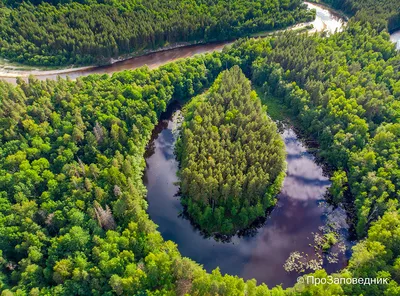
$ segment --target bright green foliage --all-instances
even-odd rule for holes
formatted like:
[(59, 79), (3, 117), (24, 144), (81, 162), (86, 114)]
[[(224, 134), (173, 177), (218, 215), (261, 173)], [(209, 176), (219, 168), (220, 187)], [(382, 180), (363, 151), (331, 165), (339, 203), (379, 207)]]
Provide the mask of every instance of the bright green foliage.
[[(394, 279), (389, 285), (355, 286), (353, 290), (345, 285), (347, 295), (397, 295), (399, 291), (399, 280), (395, 277), (398, 266), (398, 248), (396, 227), (397, 214), (392, 214), (393, 208), (398, 208), (400, 187), (399, 169), (400, 141), (399, 111), (400, 89), (400, 56), (395, 50), (386, 32), (377, 33), (371, 26), (350, 21), (349, 27), (345, 31), (326, 38), (316, 36), (296, 35), (289, 33), (270, 41), (270, 45), (265, 45), (268, 54), (253, 63), (247, 60), (243, 67), (252, 65), (253, 81), (262, 88), (266, 94), (281, 98), (282, 103), (289, 109), (303, 131), (320, 143), (320, 154), (337, 169), (333, 176), (333, 186), (331, 191), (338, 202), (342, 200), (355, 215), (355, 229), (360, 238), (364, 237), (373, 221), (383, 216), (386, 218), (375, 223), (371, 230), (380, 229), (379, 240), (375, 238), (377, 231), (369, 232), (365, 242), (361, 242), (354, 247), (356, 258), (363, 258), (365, 264), (351, 263), (348, 270), (339, 275), (343, 277), (347, 271), (357, 276), (369, 269), (371, 277), (382, 277)], [(233, 50), (240, 55), (252, 55), (257, 42), (250, 41)], [(390, 223), (386, 223), (390, 216), (396, 216)], [(316, 288), (307, 287), (304, 292), (312, 291)]]
[(346, 172), (342, 171), (335, 171), (332, 177), (331, 178), (332, 183), (329, 189), (333, 197), (333, 201), (337, 204), (343, 201), (345, 191), (348, 190), (347, 183), (348, 181)]
[(265, 215), (265, 210), (275, 204), (275, 196), (279, 191), (284, 177), (285, 161), (284, 143), (277, 131), (276, 125), (267, 116), (255, 92), (251, 90), (250, 83), (239, 68), (237, 65), (231, 69), (221, 73), (207, 94), (188, 106), (181, 139), (178, 143), (178, 154), (181, 161), (181, 188), (183, 196), (183, 203), (187, 205), (188, 213), (201, 228), (208, 233), (215, 233), (231, 234), (248, 226), (257, 218)]
[(365, 235), (369, 224), (383, 214), (388, 207), (388, 203), (399, 198), (400, 187), (399, 170), (399, 117), (400, 81), (399, 63), (400, 59), (388, 37), (386, 32), (378, 33), (367, 26), (362, 26), (358, 23), (350, 23), (349, 28), (343, 33), (336, 34), (329, 38), (311, 37), (289, 33), (277, 38), (273, 42), (273, 49), (264, 61), (257, 61), (253, 66), (253, 80), (258, 84), (263, 86), (266, 92), (282, 98), (282, 102), (292, 111), (292, 115), (298, 119), (303, 130), (320, 144), (321, 155), (338, 170), (333, 177), (333, 186), (331, 190), (338, 203), (343, 199), (344, 190), (349, 189), (349, 198), (346, 202), (353, 205), (357, 218), (355, 228), (360, 237)]
[[(400, 55), (396, 53), (385, 32), (378, 33), (369, 25), (351, 22), (345, 31), (328, 37), (287, 34), (279, 38), (238, 41), (229, 50), (171, 64), (154, 71), (142, 69), (117, 73), (112, 77), (95, 75), (73, 81), (62, 80), (42, 82), (32, 79), (27, 83), (20, 81), (18, 87), (0, 82), (0, 290), (3, 295), (201, 295), (399, 295), (400, 269), (398, 200), (400, 189), (399, 157), (400, 153)], [(390, 277), (390, 285), (333, 285), (311, 286), (298, 285), (285, 291), (278, 287), (270, 290), (264, 285), (256, 287), (255, 282), (228, 275), (222, 276), (217, 269), (210, 275), (189, 259), (180, 256), (174, 244), (164, 241), (146, 213), (145, 189), (142, 183), (143, 152), (158, 117), (173, 97), (183, 101), (205, 91), (222, 70), (237, 65), (265, 92), (280, 98), (303, 131), (319, 142), (321, 155), (338, 170), (333, 177), (335, 196), (354, 206), (357, 234), (365, 239), (356, 245), (348, 269), (333, 277)], [(221, 117), (226, 124), (238, 118), (234, 111)], [(208, 121), (200, 114), (192, 123), (202, 124)], [(327, 277), (325, 271), (317, 271), (316, 276)], [(35, 29), (27, 17), (26, 22)]]
[[(35, 295), (39, 292), (51, 295), (106, 295), (112, 291), (120, 295), (144, 294), (163, 287), (165, 294), (175, 291), (175, 284), (179, 277), (174, 275), (174, 266), (181, 259), (175, 245), (170, 242), (164, 242), (146, 213), (145, 188), (142, 182), (142, 172), (144, 168), (143, 154), (158, 116), (165, 108), (173, 94), (185, 96), (190, 92), (202, 90), (207, 81), (204, 65), (200, 67), (201, 61), (182, 62), (151, 73), (145, 68), (130, 72), (118, 73), (111, 78), (105, 75), (80, 78), (75, 82), (64, 80), (41, 82), (31, 78), (28, 84), (22, 81), (15, 87), (0, 81), (0, 235), (1, 265), (0, 290), (21, 291)], [(202, 270), (196, 265), (191, 263), (194, 270)]]
[(399, 275), (400, 251), (400, 217), (398, 212), (391, 208), (384, 214), (382, 218), (375, 222), (368, 231), (368, 237), (356, 245), (353, 249), (353, 254), (349, 264), (348, 268), (352, 273), (354, 277), (387, 278), (389, 283), (388, 285), (373, 285), (364, 287), (360, 285), (350, 285), (345, 287), (346, 294), (351, 295), (357, 295), (361, 294), (368, 295), (399, 295), (400, 291), (399, 283), (400, 281)]
[[(231, 63), (216, 54), (185, 60), (151, 71), (145, 68), (117, 73), (111, 77), (96, 75), (80, 78), (76, 81), (62, 80), (41, 82), (33, 78), (27, 83), (20, 80), (16, 87), (0, 81), (0, 290), (3, 295), (182, 295), (242, 295), (249, 290), (255, 295), (267, 295), (270, 291), (265, 285), (257, 286), (254, 280), (246, 282), (236, 276), (223, 276), (217, 271), (209, 275), (197, 264), (181, 256), (173, 242), (165, 242), (146, 213), (145, 188), (142, 182), (145, 148), (158, 117), (165, 109), (172, 97), (184, 100), (204, 91), (221, 71), (222, 65)], [(276, 295), (284, 295), (280, 287), (272, 289)]]
[[(295, 292), (299, 292), (303, 295), (319, 295), (323, 296), (328, 295), (385, 295), (390, 296), (395, 295), (399, 295), (400, 291), (399, 283), (400, 279), (400, 215), (394, 208), (390, 208), (378, 221), (374, 222), (368, 232), (368, 237), (364, 240), (358, 243), (353, 249), (353, 253), (347, 268), (339, 273), (328, 276), (325, 271), (318, 271), (311, 275), (317, 278), (324, 278), (328, 283), (333, 280), (333, 284), (329, 284), (313, 285), (310, 279), (308, 285), (306, 279), (308, 275), (304, 276), (305, 281), (301, 284), (297, 284), (292, 288), (287, 290), (289, 295), (296, 294)], [(337, 284), (351, 278), (368, 278), (378, 280), (387, 279), (388, 284), (345, 284), (341, 285)]]
[(126, 54), (139, 53), (147, 49), (154, 49), (180, 42), (190, 42), (227, 40), (261, 31), (276, 29), (313, 19), (313, 12), (307, 10), (301, 0), (281, 0), (277, 1), (267, 0), (192, 0), (186, 1), (174, 0), (170, 1), (154, 0), (139, 1), (135, 0), (88, 0), (74, 1), (62, 0), (42, 1), (38, 0), (24, 1), (11, 1), (3, 0), (3, 2), (14, 7), (0, 7), (0, 56), (20, 63), (34, 65), (53, 65), (107, 63), (110, 59)]

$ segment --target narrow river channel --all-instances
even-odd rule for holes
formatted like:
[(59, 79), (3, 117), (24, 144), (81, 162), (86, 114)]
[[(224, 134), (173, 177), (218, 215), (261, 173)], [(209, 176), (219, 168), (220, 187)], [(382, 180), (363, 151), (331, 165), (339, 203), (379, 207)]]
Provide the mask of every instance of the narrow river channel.
[[(85, 67), (73, 69), (52, 70), (48, 71), (39, 69), (35, 70), (18, 70), (18, 68), (7, 66), (0, 66), (0, 78), (12, 83), (16, 83), (16, 77), (22, 77), (26, 79), (29, 75), (35, 75), (39, 80), (55, 79), (59, 76), (63, 78), (68, 76), (72, 79), (82, 76), (86, 76), (92, 74), (110, 74), (121, 71), (135, 69), (146, 65), (151, 69), (155, 68), (177, 60), (183, 58), (191, 57), (195, 55), (217, 51), (221, 51), (227, 44), (231, 44), (233, 42), (217, 42), (214, 43), (185, 46), (167, 50), (155, 52), (121, 61), (109, 65), (103, 66)], [(316, 9), (316, 18), (313, 22), (295, 25), (292, 29), (297, 29), (312, 24), (313, 26), (312, 32), (317, 31), (327, 30), (332, 33), (342, 28), (345, 22), (341, 17), (325, 7), (311, 3), (305, 2), (309, 9)]]
[[(346, 266), (351, 243), (347, 239), (348, 226), (346, 222), (346, 213), (341, 209), (334, 209), (326, 203), (324, 197), (330, 184), (329, 179), (290, 126), (282, 127), (281, 134), (286, 145), (288, 169), (282, 192), (278, 196), (279, 201), (276, 206), (259, 227), (242, 236), (235, 236), (228, 242), (217, 241), (212, 238), (205, 238), (190, 222), (181, 215), (182, 209), (178, 194), (179, 188), (176, 184), (178, 165), (174, 155), (174, 143), (177, 137), (179, 106), (171, 105), (156, 127), (146, 153), (147, 167), (143, 178), (148, 190), (149, 216), (157, 224), (164, 239), (175, 241), (182, 255), (190, 258), (201, 264), (209, 271), (219, 266), (221, 272), (240, 276), (246, 279), (254, 278), (270, 286), (281, 284), (285, 287), (294, 285), (299, 272), (285, 270), (284, 264), (294, 251), (305, 261), (322, 259), (322, 266), (329, 272), (334, 272)], [(150, 70), (176, 60), (200, 54), (222, 50), (229, 42), (214, 43), (188, 46), (152, 53), (105, 66), (50, 71), (36, 70), (19, 70), (0, 66), (0, 78), (15, 83), (17, 77), (27, 78), (31, 74), (42, 80), (68, 76), (72, 79), (91, 74), (111, 74), (119, 71), (138, 68), (147, 65)], [(328, 30), (332, 33), (343, 28), (345, 22), (341, 17), (325, 7), (305, 2), (310, 9), (316, 9), (316, 19), (311, 23), (314, 31)], [(333, 227), (339, 238), (339, 243), (332, 248), (330, 254), (314, 249), (315, 241)], [(391, 35), (392, 42), (400, 42), (400, 30)], [(309, 24), (299, 24), (292, 28), (299, 28)]]
[(347, 247), (347, 252), (339, 252), (333, 248), (338, 255), (335, 263), (328, 263), (325, 254), (322, 266), (332, 273), (346, 266), (350, 242), (346, 241), (347, 234), (346, 213), (340, 209), (334, 210), (324, 202), (324, 197), (330, 183), (328, 178), (301, 141), (291, 127), (284, 127), (280, 130), (286, 146), (288, 169), (282, 192), (278, 195), (279, 200), (277, 205), (259, 227), (246, 235), (233, 237), (229, 242), (218, 241), (213, 238), (205, 238), (190, 222), (181, 215), (182, 209), (178, 194), (180, 188), (176, 185), (178, 165), (174, 155), (174, 144), (178, 134), (180, 106), (172, 105), (163, 116), (154, 131), (145, 156), (147, 165), (144, 178), (148, 191), (149, 216), (157, 224), (164, 239), (174, 241), (182, 255), (190, 258), (201, 264), (209, 271), (219, 266), (222, 273), (241, 276), (246, 279), (256, 278), (259, 283), (263, 282), (270, 286), (281, 284), (285, 287), (294, 284), (298, 275), (295, 271), (287, 272), (283, 266), (292, 252), (298, 252), (308, 259), (317, 258), (317, 252), (309, 245), (314, 243), (315, 235), (321, 234), (328, 224), (334, 225), (343, 246)]
[[(191, 57), (195, 55), (217, 51), (221, 51), (225, 46), (232, 42), (215, 42), (217, 43), (201, 44), (181, 47), (155, 52), (121, 61), (109, 65), (55, 70), (48, 71), (39, 69), (35, 70), (23, 70), (13, 66), (0, 65), (0, 79), (16, 84), (16, 77), (21, 77), (25, 79), (30, 75), (35, 75), (39, 80), (55, 79), (59, 76), (63, 78), (68, 77), (75, 80), (77, 77), (86, 76), (92, 74), (111, 74), (119, 71), (135, 69), (146, 65), (151, 69), (153, 69), (182, 58)], [(341, 16), (327, 7), (316, 4), (305, 2), (309, 9), (316, 9), (316, 19), (312, 22), (295, 25), (290, 29), (297, 29), (312, 24), (313, 28), (310, 32), (327, 30), (331, 33), (342, 30), (346, 22)], [(400, 30), (391, 34), (391, 40), (396, 43), (399, 42), (397, 46), (400, 50)]]

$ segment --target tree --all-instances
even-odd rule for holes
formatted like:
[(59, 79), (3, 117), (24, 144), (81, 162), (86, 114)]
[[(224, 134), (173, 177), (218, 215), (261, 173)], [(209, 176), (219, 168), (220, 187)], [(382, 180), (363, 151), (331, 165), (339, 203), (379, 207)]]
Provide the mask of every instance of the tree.
[(250, 225), (256, 218), (263, 216), (267, 207), (261, 206), (274, 204), (273, 200), (280, 189), (283, 179), (285, 164), (285, 157), (283, 141), (277, 133), (277, 129), (274, 123), (267, 117), (255, 92), (251, 91), (249, 82), (237, 66), (220, 74), (207, 95), (195, 99), (188, 105), (185, 114), (186, 121), (183, 125), (182, 137), (178, 142), (177, 150), (181, 161), (181, 177), (183, 197), (183, 203), (188, 206), (188, 213), (201, 228), (209, 233), (218, 232), (226, 234), (231, 234)]

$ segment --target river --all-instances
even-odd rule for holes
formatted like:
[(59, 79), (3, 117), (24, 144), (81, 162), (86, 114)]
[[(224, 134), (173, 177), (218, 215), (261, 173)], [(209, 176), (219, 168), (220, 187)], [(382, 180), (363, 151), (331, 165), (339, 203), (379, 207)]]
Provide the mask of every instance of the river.
[[(0, 66), (0, 78), (12, 83), (16, 84), (16, 77), (21, 77), (25, 79), (30, 75), (35, 75), (39, 80), (55, 79), (59, 76), (63, 78), (68, 76), (72, 79), (82, 76), (86, 76), (92, 74), (111, 74), (119, 71), (139, 68), (146, 65), (151, 69), (155, 68), (177, 60), (183, 58), (191, 57), (195, 55), (217, 51), (221, 51), (226, 45), (233, 42), (215, 42), (217, 43), (202, 44), (180, 47), (172, 49), (159, 51), (117, 62), (104, 66), (94, 66), (56, 70), (19, 70), (16, 68), (4, 66)], [(331, 34), (342, 29), (346, 22), (341, 16), (327, 7), (316, 4), (305, 2), (309, 9), (316, 9), (316, 18), (313, 22), (295, 25), (289, 29), (297, 29), (312, 24), (314, 28), (309, 32), (328, 30)], [(391, 35), (392, 42), (400, 42), (400, 30)], [(400, 43), (398, 47), (400, 50)]]
[[(48, 71), (39, 69), (35, 70), (19, 70), (12, 67), (0, 67), (0, 78), (12, 83), (16, 84), (16, 77), (22, 77), (26, 79), (29, 75), (35, 75), (39, 80), (55, 79), (59, 76), (63, 78), (68, 77), (75, 79), (78, 77), (93, 74), (110, 74), (124, 70), (135, 69), (146, 65), (151, 69), (155, 68), (177, 60), (183, 58), (191, 57), (195, 55), (217, 51), (221, 51), (223, 47), (233, 42), (218, 42), (216, 43), (202, 44), (180, 47), (172, 49), (160, 51), (114, 63), (106, 66), (74, 68)], [(345, 23), (337, 14), (325, 7), (311, 3), (305, 2), (310, 9), (316, 9), (316, 18), (313, 22), (296, 25), (289, 29), (298, 29), (307, 25), (312, 24), (314, 28), (310, 31), (318, 31), (327, 30), (332, 33), (342, 28)]]
[[(174, 155), (174, 145), (178, 132), (179, 105), (171, 105), (161, 119), (154, 131), (145, 156), (147, 166), (145, 171), (144, 182), (148, 190), (149, 216), (159, 226), (158, 228), (164, 239), (174, 241), (182, 255), (190, 258), (203, 265), (208, 272), (219, 266), (222, 273), (237, 275), (246, 279), (256, 278), (259, 283), (263, 282), (271, 287), (282, 283), (284, 287), (293, 285), (298, 275), (296, 271), (287, 272), (283, 266), (292, 252), (299, 252), (304, 258), (317, 259), (321, 251), (316, 252), (309, 244), (314, 244), (315, 236), (320, 236), (327, 229), (327, 225), (335, 225), (336, 232), (342, 242), (331, 249), (338, 254), (336, 263), (327, 263), (327, 256), (323, 256), (323, 265), (330, 273), (346, 267), (350, 243), (346, 240), (347, 234), (346, 213), (339, 208), (335, 210), (324, 202), (324, 196), (330, 183), (328, 178), (293, 130), (289, 127), (284, 127), (280, 130), (286, 146), (288, 168), (282, 191), (278, 197), (279, 201), (276, 206), (259, 227), (242, 236), (235, 236), (228, 242), (217, 241), (213, 238), (206, 238), (181, 214), (182, 210), (178, 194), (179, 188), (176, 184), (178, 165)], [(338, 251), (339, 245), (346, 246), (346, 254)]]
[[(276, 206), (261, 226), (247, 235), (233, 237), (230, 242), (221, 242), (211, 238), (204, 238), (196, 228), (186, 219), (181, 216), (182, 207), (179, 200), (176, 174), (178, 167), (173, 151), (177, 125), (177, 106), (171, 105), (155, 129), (146, 154), (147, 167), (145, 172), (144, 181), (148, 190), (149, 213), (164, 238), (176, 242), (182, 255), (190, 258), (201, 264), (209, 271), (219, 266), (221, 272), (240, 276), (246, 279), (256, 278), (259, 283), (263, 282), (271, 287), (281, 283), (284, 287), (294, 285), (298, 275), (296, 271), (287, 272), (283, 266), (293, 252), (297, 252), (303, 262), (312, 259), (318, 260), (322, 253), (319, 249), (316, 253), (311, 245), (327, 231), (327, 225), (336, 225), (335, 230), (346, 249), (345, 253), (339, 251), (340, 244), (335, 245), (332, 250), (337, 256), (330, 254), (330, 260), (336, 262), (328, 264), (328, 255), (322, 255), (324, 268), (329, 272), (333, 272), (346, 266), (351, 243), (346, 240), (348, 227), (345, 212), (339, 208), (335, 210), (324, 202), (324, 196), (330, 184), (328, 178), (293, 130), (287, 126), (282, 128), (281, 133), (286, 145), (288, 168), (282, 191), (278, 196), (279, 200)], [(0, 69), (0, 78), (15, 83), (17, 77), (25, 78), (31, 74), (42, 80), (68, 76), (72, 79), (91, 74), (111, 74), (119, 71), (138, 68), (145, 65), (153, 69), (173, 61), (199, 54), (222, 50), (229, 42), (216, 43), (187, 46), (153, 53), (100, 67), (88, 67), (50, 71), (36, 70), (27, 71), (4, 68)], [(326, 7), (306, 2), (309, 8), (316, 9), (316, 19), (312, 22), (314, 31), (327, 30), (332, 33), (343, 28), (345, 21)], [(390, 36), (394, 43), (400, 41), (400, 30)], [(309, 24), (300, 24), (292, 28), (300, 28)], [(302, 266), (298, 261), (295, 266)]]
[(400, 50), (400, 30), (393, 32), (390, 37), (391, 41), (397, 44), (396, 45), (397, 50)]

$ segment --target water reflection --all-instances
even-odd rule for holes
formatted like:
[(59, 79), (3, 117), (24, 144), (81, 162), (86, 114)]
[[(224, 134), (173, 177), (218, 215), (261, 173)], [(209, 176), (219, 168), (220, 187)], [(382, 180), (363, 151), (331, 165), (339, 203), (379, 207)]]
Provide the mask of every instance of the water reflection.
[[(283, 129), (282, 136), (286, 144), (288, 168), (283, 188), (276, 206), (265, 221), (261, 228), (254, 230), (252, 236), (233, 237), (229, 243), (224, 243), (211, 238), (204, 238), (199, 231), (187, 220), (181, 217), (182, 207), (177, 194), (180, 188), (175, 184), (178, 180), (176, 175), (178, 164), (174, 157), (174, 131), (177, 124), (171, 118), (162, 120), (154, 133), (146, 159), (147, 166), (145, 174), (145, 183), (148, 190), (149, 214), (152, 220), (157, 224), (164, 239), (174, 241), (183, 256), (189, 257), (201, 264), (209, 271), (219, 266), (222, 272), (241, 276), (247, 279), (254, 278), (271, 286), (279, 284), (286, 286), (293, 285), (298, 275), (294, 272), (289, 273), (284, 270), (283, 265), (291, 252), (296, 251), (312, 253), (312, 248), (308, 245), (313, 242), (312, 232), (318, 232), (318, 228), (325, 225), (330, 216), (331, 208), (320, 204), (329, 185), (329, 179), (325, 176), (321, 167), (317, 165), (312, 155), (307, 152), (305, 146), (301, 143), (292, 129), (287, 127)], [(325, 265), (329, 271), (334, 271), (346, 266), (346, 256), (341, 255), (338, 263)], [(334, 219), (342, 221), (340, 227), (345, 235), (348, 227), (345, 221), (346, 216), (344, 211), (336, 211)]]
[(326, 30), (330, 33), (335, 33), (335, 31), (341, 31), (345, 23), (343, 19), (340, 15), (336, 13), (332, 10), (328, 9), (325, 7), (318, 4), (311, 3), (305, 2), (309, 9), (316, 9), (316, 19), (312, 22), (313, 28), (312, 32)]
[(396, 44), (396, 49), (399, 50), (400, 50), (400, 30), (397, 31), (391, 34), (390, 39), (390, 40)]

